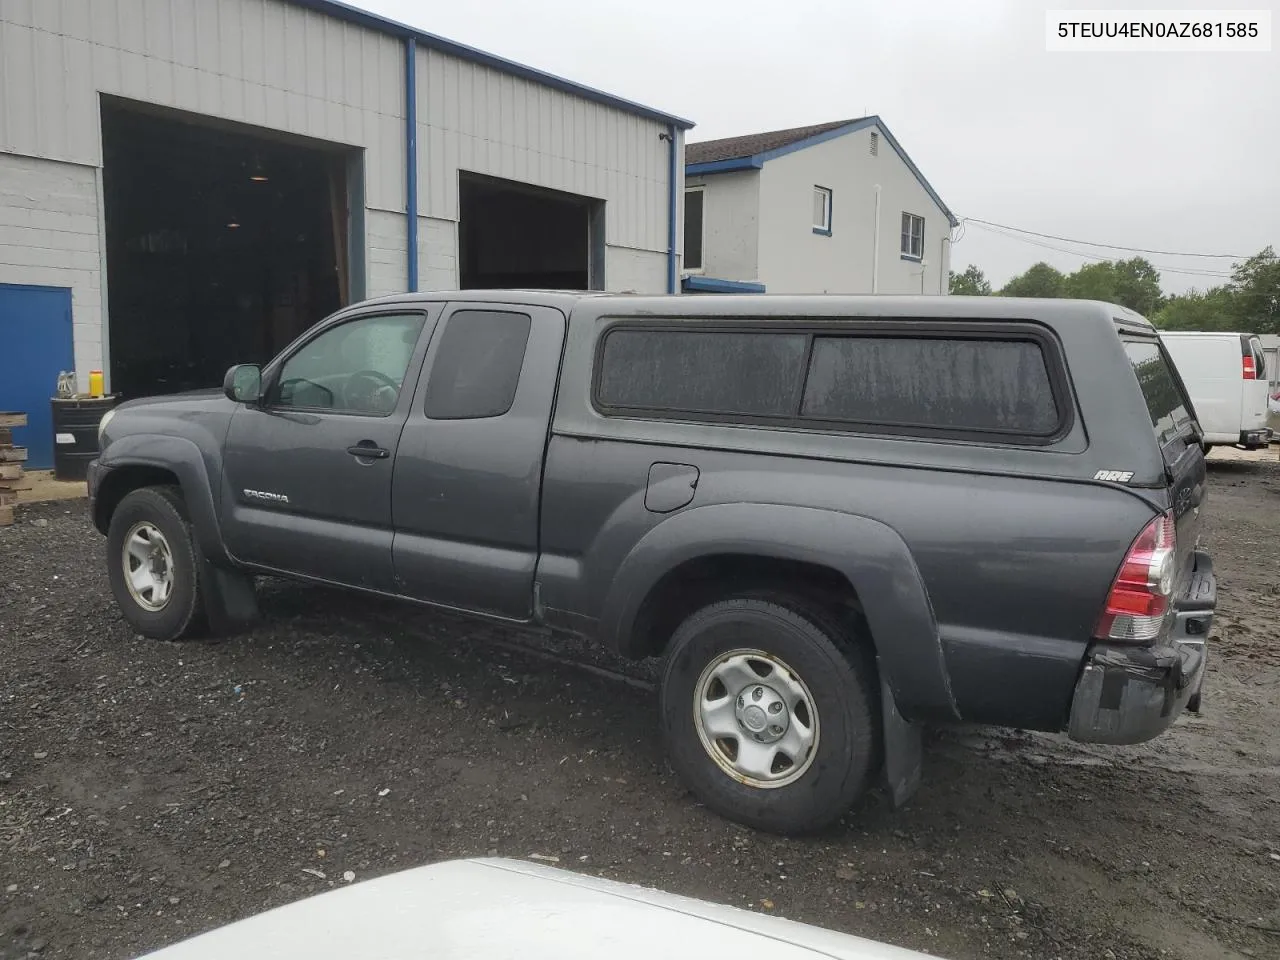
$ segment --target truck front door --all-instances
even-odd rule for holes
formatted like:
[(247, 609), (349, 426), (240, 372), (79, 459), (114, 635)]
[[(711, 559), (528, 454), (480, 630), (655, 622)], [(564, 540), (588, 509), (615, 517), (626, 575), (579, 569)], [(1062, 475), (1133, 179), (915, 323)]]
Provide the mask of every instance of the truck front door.
[(412, 401), (417, 375), (441, 306), (428, 304), (418, 309), (363, 313), (326, 325), (269, 369), (263, 400), (235, 411), (224, 447), (223, 524), (228, 548), (242, 562), (350, 586), (393, 591), (391, 491), (396, 452)]
[(565, 315), (552, 308), (490, 303), (450, 303), (425, 361), (421, 382), (400, 439), (391, 492), (394, 527), (394, 571), (399, 591), (414, 599), (520, 621), (532, 617), (532, 588), (537, 559), (542, 470), (566, 326)]

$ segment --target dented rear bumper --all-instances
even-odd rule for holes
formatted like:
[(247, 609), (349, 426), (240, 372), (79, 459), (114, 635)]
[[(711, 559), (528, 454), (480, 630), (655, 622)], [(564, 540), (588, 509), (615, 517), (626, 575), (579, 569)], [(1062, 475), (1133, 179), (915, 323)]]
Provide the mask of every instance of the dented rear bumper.
[(1209, 555), (1197, 552), (1193, 577), (1186, 593), (1174, 606), (1174, 625), (1167, 639), (1154, 646), (1098, 643), (1091, 647), (1074, 693), (1068, 730), (1071, 738), (1085, 743), (1132, 744), (1152, 739), (1169, 728), (1201, 687), (1206, 666), (1207, 643), (1216, 605), (1216, 580)]

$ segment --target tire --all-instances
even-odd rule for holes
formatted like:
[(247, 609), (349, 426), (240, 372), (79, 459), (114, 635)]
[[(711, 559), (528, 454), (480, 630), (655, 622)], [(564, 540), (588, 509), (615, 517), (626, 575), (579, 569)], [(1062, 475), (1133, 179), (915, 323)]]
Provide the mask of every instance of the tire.
[[(662, 729), (670, 762), (681, 780), (706, 806), (726, 818), (760, 830), (787, 835), (819, 831), (842, 817), (865, 790), (878, 757), (879, 733), (871, 662), (856, 651), (834, 622), (800, 603), (751, 596), (724, 600), (699, 609), (677, 628), (668, 646), (660, 692)], [(753, 701), (768, 719), (779, 699), (784, 733), (770, 720), (759, 736), (773, 740), (759, 747), (746, 741), (763, 714), (751, 714)], [(813, 743), (801, 753), (792, 748), (804, 740), (808, 729)], [(733, 735), (721, 739), (714, 734), (732, 726)], [(765, 775), (758, 778), (745, 774), (744, 765)], [(718, 704), (719, 710), (703, 710), (701, 704)], [(767, 770), (762, 762), (772, 754), (773, 762)], [(743, 661), (757, 679), (742, 672)], [(812, 701), (802, 710), (797, 704)]]
[[(199, 558), (181, 493), (175, 487), (157, 486), (135, 490), (123, 498), (112, 515), (107, 536), (108, 573), (113, 595), (125, 619), (136, 632), (148, 638), (171, 641), (196, 635), (204, 629), (204, 612), (199, 570)], [(135, 582), (150, 580), (157, 585), (167, 581), (167, 587), (157, 593), (158, 586), (140, 590), (130, 587), (130, 569), (136, 566), (146, 568)], [(146, 548), (150, 544), (150, 556), (159, 559), (158, 563), (139, 563), (138, 557)], [(126, 557), (126, 543), (134, 543), (133, 560)]]

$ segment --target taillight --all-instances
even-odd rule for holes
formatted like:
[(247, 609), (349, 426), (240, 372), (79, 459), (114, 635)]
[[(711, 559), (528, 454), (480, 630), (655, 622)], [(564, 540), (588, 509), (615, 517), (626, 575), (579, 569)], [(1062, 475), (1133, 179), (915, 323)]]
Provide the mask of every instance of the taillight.
[(1251, 353), (1242, 357), (1242, 365), (1243, 379), (1248, 380), (1252, 380), (1256, 379), (1256, 371), (1255, 360)]
[(1176, 539), (1174, 519), (1170, 512), (1154, 518), (1135, 540), (1126, 555), (1109, 593), (1095, 632), (1095, 638), (1134, 642), (1154, 640), (1160, 635), (1169, 609), (1174, 586)]

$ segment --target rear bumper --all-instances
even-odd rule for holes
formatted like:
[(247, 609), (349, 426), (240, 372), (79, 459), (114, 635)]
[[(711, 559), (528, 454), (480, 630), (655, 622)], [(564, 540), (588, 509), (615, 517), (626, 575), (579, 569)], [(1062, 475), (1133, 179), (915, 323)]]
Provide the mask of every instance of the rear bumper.
[(1271, 430), (1266, 427), (1241, 431), (1239, 441), (1239, 445), (1247, 447), (1256, 448), (1265, 446), (1270, 443), (1271, 435)]
[(1091, 647), (1074, 693), (1068, 730), (1070, 738), (1084, 742), (1112, 744), (1133, 744), (1152, 739), (1169, 728), (1194, 694), (1200, 691), (1206, 666), (1207, 643), (1216, 605), (1216, 580), (1209, 555), (1197, 552), (1192, 580), (1185, 596), (1174, 607), (1174, 626), (1168, 638), (1154, 647), (1099, 643)]

